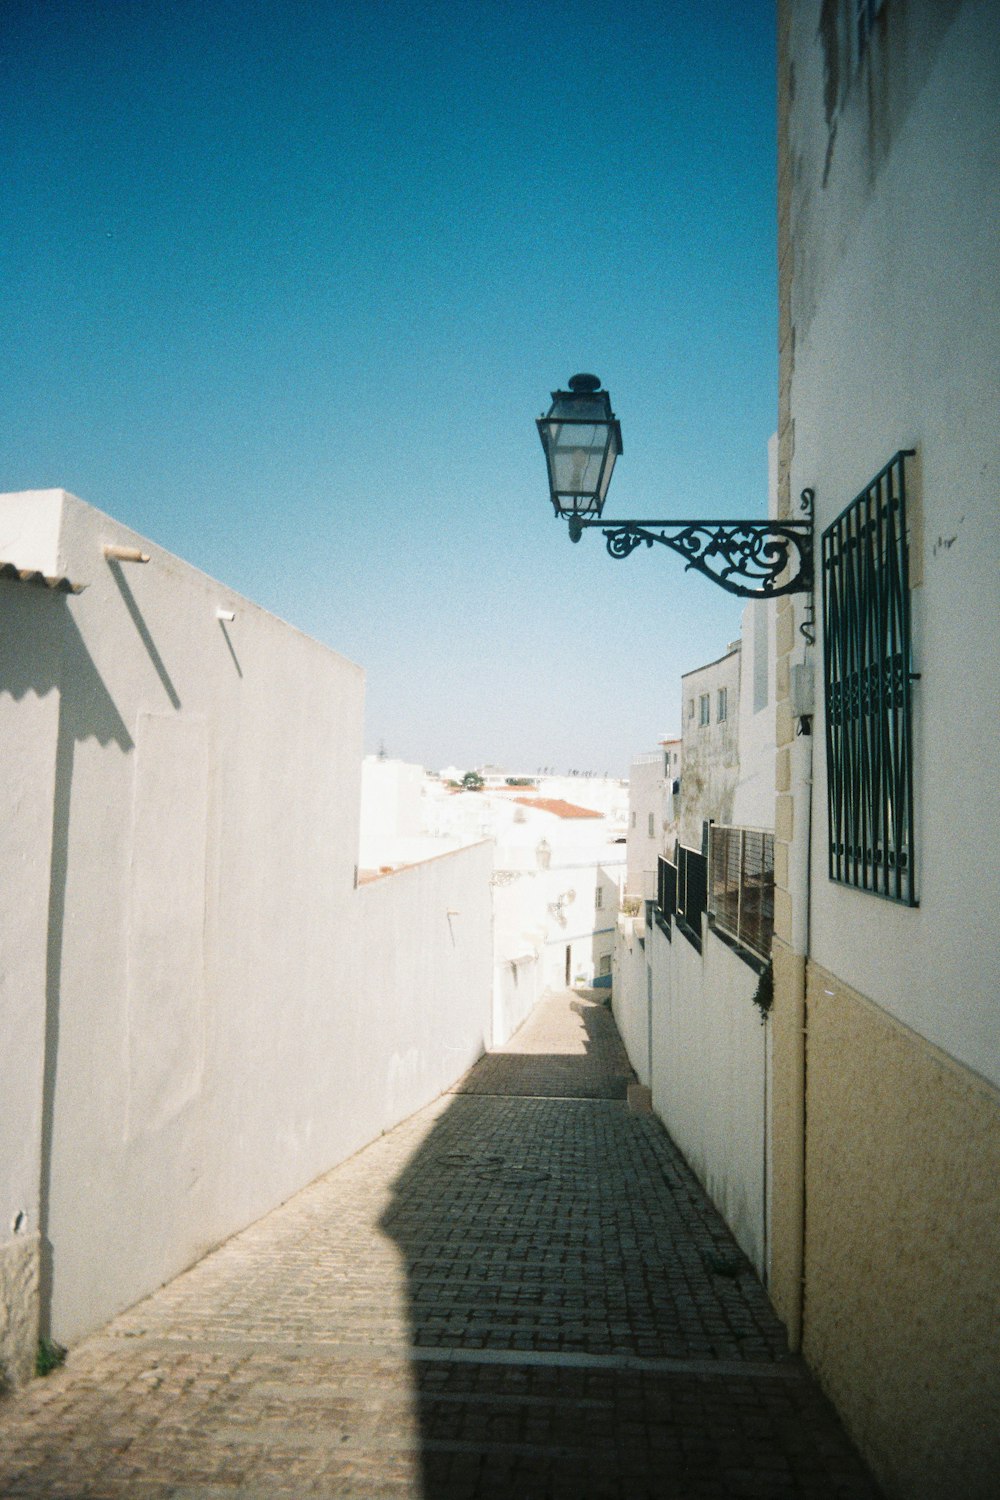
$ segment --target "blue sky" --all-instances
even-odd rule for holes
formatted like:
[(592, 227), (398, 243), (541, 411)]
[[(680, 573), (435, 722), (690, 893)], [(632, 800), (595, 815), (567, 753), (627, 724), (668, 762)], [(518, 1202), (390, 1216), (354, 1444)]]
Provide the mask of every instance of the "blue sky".
[(265, 0), (46, 0), (4, 0), (0, 31), (4, 172), (0, 370), (0, 490), (65, 486), (367, 668), (366, 744), (419, 763), (626, 771), (629, 759), (679, 723), (680, 673), (717, 656), (738, 632), (739, 604), (661, 549), (612, 562), (596, 534), (572, 547), (551, 511), (534, 419), (574, 371), (594, 370), (610, 390), (625, 436), (607, 516), (764, 515), (767, 440), (777, 421), (774, 22), (772, 4), (628, 0), (466, 5)]

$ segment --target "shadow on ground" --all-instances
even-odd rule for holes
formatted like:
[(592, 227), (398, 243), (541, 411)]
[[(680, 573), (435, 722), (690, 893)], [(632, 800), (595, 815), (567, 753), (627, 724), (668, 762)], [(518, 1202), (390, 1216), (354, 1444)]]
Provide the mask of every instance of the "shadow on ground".
[[(399, 1177), (380, 1227), (395, 1241), (405, 1261), (425, 1500), (456, 1500), (460, 1497), (607, 1497), (746, 1497), (871, 1497), (877, 1494), (827, 1403), (786, 1349), (784, 1333), (746, 1259), (655, 1118), (630, 1113), (624, 1101), (631, 1071), (607, 1007), (579, 995), (558, 998), (505, 1051), (486, 1056), (456, 1088), (453, 1101)], [(570, 1051), (546, 1050), (561, 1031)]]

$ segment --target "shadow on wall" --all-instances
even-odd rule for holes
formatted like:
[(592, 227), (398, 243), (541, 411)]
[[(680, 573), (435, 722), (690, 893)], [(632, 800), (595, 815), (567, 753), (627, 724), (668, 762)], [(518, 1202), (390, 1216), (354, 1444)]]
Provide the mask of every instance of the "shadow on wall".
[[(91, 738), (127, 754), (134, 749), (134, 742), (106, 687), (67, 605), (66, 595), (45, 593), (12, 583), (19, 595), (12, 595), (4, 618), (18, 620), (17, 649), (5, 652), (0, 659), (0, 693), (8, 693), (17, 701), (29, 693), (42, 697), (56, 689), (60, 694), (58, 731), (55, 749), (46, 967), (45, 1027), (41, 1125), (41, 1167), (39, 1209), (41, 1244), (40, 1293), (40, 1335), (47, 1338), (50, 1333), (53, 1251), (48, 1235), (55, 1094), (60, 1022), (60, 992), (67, 881), (71, 800), (76, 744)], [(48, 755), (50, 747), (41, 746), (41, 755)]]

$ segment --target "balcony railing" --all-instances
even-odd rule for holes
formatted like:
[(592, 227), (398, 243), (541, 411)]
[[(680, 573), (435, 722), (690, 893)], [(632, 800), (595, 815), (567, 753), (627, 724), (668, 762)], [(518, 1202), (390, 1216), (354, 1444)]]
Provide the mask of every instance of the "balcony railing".
[(676, 863), (660, 858), (658, 862), (658, 887), (657, 910), (667, 925), (671, 916), (696, 948), (701, 949), (702, 916), (706, 908), (707, 884), (707, 860), (702, 854), (678, 844), (676, 848)]

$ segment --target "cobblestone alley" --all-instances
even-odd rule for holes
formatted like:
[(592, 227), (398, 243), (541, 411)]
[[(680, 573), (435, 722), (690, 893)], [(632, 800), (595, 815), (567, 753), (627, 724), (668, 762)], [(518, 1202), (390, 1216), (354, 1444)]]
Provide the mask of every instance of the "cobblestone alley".
[(72, 1352), (63, 1368), (0, 1403), (0, 1495), (99, 1500), (242, 1500), (308, 1496), (516, 1497), (693, 1497), (840, 1497), (861, 1500), (877, 1494), (831, 1410), (786, 1344), (765, 1295), (723, 1224), (653, 1116), (630, 1112), (625, 1097), (631, 1073), (608, 1009), (589, 993), (566, 993), (546, 1001), (505, 1051), (489, 1055), (451, 1092), (333, 1171)]

